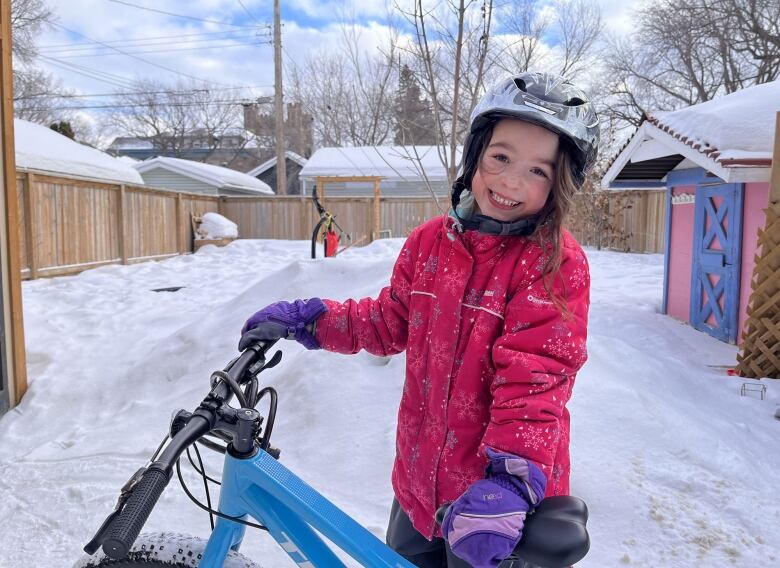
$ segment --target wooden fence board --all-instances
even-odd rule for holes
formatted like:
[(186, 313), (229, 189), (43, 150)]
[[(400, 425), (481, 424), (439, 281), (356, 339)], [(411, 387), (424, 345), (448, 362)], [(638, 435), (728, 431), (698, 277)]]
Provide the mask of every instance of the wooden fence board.
[[(17, 189), (21, 202), (19, 235), (24, 277), (70, 274), (107, 263), (127, 263), (193, 252), (190, 215), (217, 211), (239, 225), (239, 238), (309, 239), (318, 217), (311, 198), (296, 196), (221, 197), (182, 193), (146, 187), (105, 183), (68, 177), (60, 178), (36, 172), (18, 172)], [(630, 199), (633, 207), (618, 214), (618, 223), (632, 233), (628, 247), (632, 251), (659, 252), (663, 250), (665, 204), (663, 192), (636, 192), (622, 199)], [(449, 209), (449, 197), (441, 196), (438, 207), (431, 197), (384, 197), (380, 199), (380, 228), (394, 237), (406, 237), (413, 228)], [(327, 197), (326, 205), (343, 229), (365, 245), (371, 242), (375, 219), (374, 199), (370, 196), (362, 197)], [(35, 275), (31, 269), (30, 259), (34, 259)], [(582, 244), (592, 244), (583, 238)]]

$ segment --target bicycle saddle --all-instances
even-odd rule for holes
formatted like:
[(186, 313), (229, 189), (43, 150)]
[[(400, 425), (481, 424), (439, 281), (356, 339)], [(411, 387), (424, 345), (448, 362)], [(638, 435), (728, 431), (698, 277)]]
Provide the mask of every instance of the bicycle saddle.
[(580, 560), (587, 554), (590, 544), (586, 526), (588, 511), (585, 502), (574, 496), (554, 496), (543, 499), (533, 514), (529, 515), (525, 521), (523, 536), (510, 559), (519, 559), (539, 567), (550, 568), (567, 568)]

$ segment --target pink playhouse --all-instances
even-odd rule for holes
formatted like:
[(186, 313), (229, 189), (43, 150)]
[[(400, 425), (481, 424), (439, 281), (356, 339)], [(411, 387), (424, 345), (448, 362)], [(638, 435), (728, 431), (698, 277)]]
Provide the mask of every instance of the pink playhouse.
[(764, 210), (767, 206), (776, 116), (780, 108), (780, 80), (745, 89), (717, 99), (675, 111), (647, 113), (640, 126), (614, 160), (602, 181), (604, 190), (665, 188), (667, 199), (664, 288), (662, 311), (723, 341), (737, 343), (744, 328), (756, 247), (757, 232), (764, 222)]

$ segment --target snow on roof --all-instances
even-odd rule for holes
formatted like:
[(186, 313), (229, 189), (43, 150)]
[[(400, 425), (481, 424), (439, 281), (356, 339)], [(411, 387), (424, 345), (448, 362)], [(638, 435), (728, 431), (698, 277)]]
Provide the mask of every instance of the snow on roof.
[(223, 167), (195, 161), (168, 157), (158, 157), (138, 163), (134, 167), (140, 174), (156, 168), (160, 168), (189, 177), (219, 188), (227, 188), (245, 191), (249, 193), (274, 195), (273, 191), (269, 185), (249, 175)]
[[(364, 146), (362, 147), (331, 147), (318, 149), (308, 160), (298, 176), (305, 178), (312, 178), (316, 176), (379, 176), (391, 180), (413, 180), (422, 179), (421, 165), (428, 179), (433, 181), (447, 179), (447, 172), (442, 162), (436, 146)], [(459, 161), (462, 148), (458, 147), (456, 160)], [(448, 154), (449, 150), (443, 147), (438, 148)]]
[(748, 165), (759, 166), (770, 166), (773, 147), (776, 114), (780, 109), (780, 80), (744, 89), (722, 97), (675, 111), (647, 113), (647, 121), (696, 150), (707, 155), (724, 166)]
[[(266, 171), (275, 165), (277, 160), (276, 156), (275, 156), (261, 164), (255, 168), (247, 172), (246, 174), (254, 177)], [(288, 150), (284, 152), (287, 158), (304, 167), (307, 162), (307, 159), (294, 152)]]
[(116, 182), (144, 185), (143, 179), (133, 167), (99, 150), (78, 143), (44, 126), (20, 119), (14, 119), (14, 135), (17, 169), (29, 169)]
[(133, 137), (116, 137), (109, 146), (109, 149), (117, 150), (140, 149), (153, 149), (153, 143), (149, 140)]

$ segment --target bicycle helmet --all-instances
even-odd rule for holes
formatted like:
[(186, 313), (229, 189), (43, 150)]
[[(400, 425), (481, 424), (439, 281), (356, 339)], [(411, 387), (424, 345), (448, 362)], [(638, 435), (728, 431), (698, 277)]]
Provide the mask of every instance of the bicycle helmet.
[[(457, 216), (461, 193), (466, 189), (476, 170), (482, 149), (486, 143), (489, 127), (502, 118), (515, 118), (538, 125), (559, 135), (562, 143), (572, 155), (572, 174), (577, 183), (581, 184), (597, 156), (599, 138), (599, 122), (594, 108), (585, 93), (563, 77), (555, 74), (523, 72), (507, 78), (489, 89), (475, 107), (471, 115), (470, 130), (464, 145), (463, 156), (463, 172), (453, 185), (452, 200), (453, 210)], [(532, 218), (508, 223), (480, 215), (475, 215), (468, 219), (457, 218), (464, 227), (495, 234), (530, 234), (540, 219)]]

